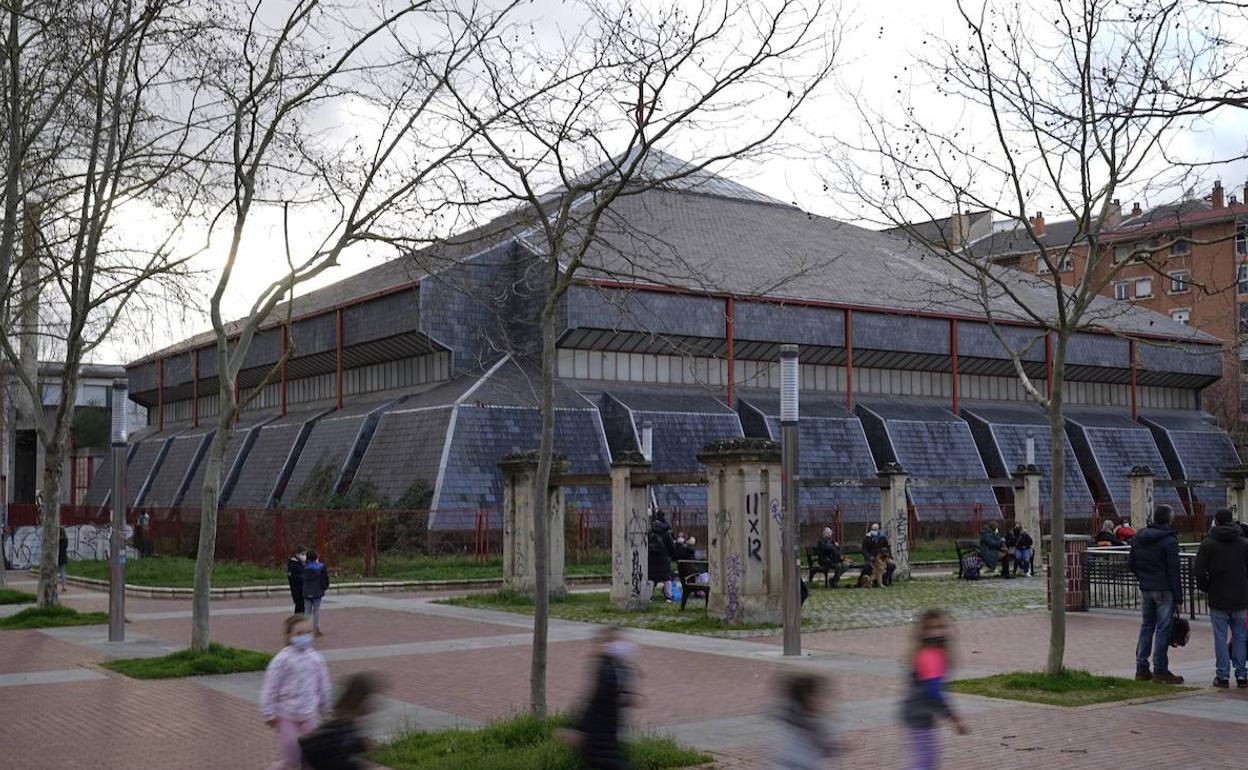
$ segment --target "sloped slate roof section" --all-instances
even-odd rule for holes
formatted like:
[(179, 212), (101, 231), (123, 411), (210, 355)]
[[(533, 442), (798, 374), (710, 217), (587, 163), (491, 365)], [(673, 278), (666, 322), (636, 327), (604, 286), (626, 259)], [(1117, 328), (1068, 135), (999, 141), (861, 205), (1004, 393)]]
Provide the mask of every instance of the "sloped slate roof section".
[(910, 487), (910, 496), (920, 519), (928, 520), (946, 518), (960, 520), (972, 518), (974, 506), (979, 505), (995, 514), (997, 510), (996, 497), (991, 487), (975, 485), (974, 479), (988, 478), (968, 425), (942, 406), (931, 402), (872, 399), (859, 401), (856, 410), (861, 419), (877, 463), (889, 459), (896, 461), (909, 473), (912, 480), (933, 479), (969, 480), (966, 487)]
[[(104, 452), (100, 467), (95, 470), (92, 480), (82, 504), (89, 506), (102, 506), (110, 503), (113, 481), (113, 453), (111, 449)], [(144, 439), (131, 435), (133, 440), (127, 447), (127, 471), (132, 463)], [(149, 439), (153, 432), (148, 430), (143, 430), (143, 436)], [(128, 493), (132, 496), (138, 492), (136, 491)]]
[(1141, 342), (1136, 345), (1137, 365), (1137, 382), (1142, 385), (1152, 385), (1176, 387), (1201, 387), (1214, 383), (1222, 374), (1222, 354), (1220, 349), (1208, 346), (1163, 344), (1154, 344)]
[[(977, 404), (963, 404), (961, 414), (971, 428), (984, 463), (991, 476), (999, 478), (1011, 478), (1019, 465), (1025, 464), (1027, 439), (1033, 439), (1035, 450), (1035, 463), (1041, 473), (1040, 486), (1042, 505), (1051, 505), (1052, 471), (1052, 449), (1046, 417), (1038, 407), (1021, 405)], [(1070, 506), (1075, 506), (1082, 511), (1090, 510), (1094, 500), (1085, 480), (1076, 455), (1068, 437), (1063, 434), (1066, 453), (1064, 498)]]
[[(877, 469), (860, 420), (831, 399), (805, 396), (800, 400), (799, 435), (799, 472), (803, 478), (836, 479), (876, 478)], [(799, 490), (803, 521), (831, 522), (832, 513), (839, 508), (844, 521), (878, 521), (880, 510), (880, 493), (876, 488), (844, 487), (829, 488), (810, 487)], [(743, 426), (747, 421), (745, 408), (752, 408), (765, 415), (768, 437), (778, 440), (781, 434), (779, 419), (779, 398), (772, 393), (741, 398)]]
[(281, 497), (282, 503), (288, 505), (320, 502), (308, 496), (315, 492), (307, 484), (315, 475), (328, 474), (330, 487), (335, 483), (348, 460), (361, 430), (369, 413), (385, 402), (372, 402), (354, 405), (322, 417), (313, 425), (289, 478)]
[[(1197, 412), (1163, 411), (1149, 411), (1141, 414), (1140, 422), (1150, 428), (1172, 478), (1196, 481), (1210, 481), (1223, 482), (1222, 469), (1241, 463), (1229, 434), (1217, 427), (1215, 419), (1210, 415)], [(1225, 504), (1225, 484), (1212, 488), (1198, 488), (1190, 490), (1195, 499), (1219, 506)]]
[(161, 456), (167, 440), (165, 436), (156, 435), (139, 442), (137, 447), (133, 452), (127, 464), (125, 481), (126, 487), (127, 504), (133, 506), (142, 492), (145, 484)]
[(277, 421), (259, 427), (257, 435), (234, 481), (233, 489), (227, 490), (222, 503), (238, 507), (260, 507), (268, 505), (281, 475), (294, 449), (299, 435), (305, 424), (326, 411), (325, 410), (293, 413)]
[[(278, 416), (272, 412), (247, 414), (236, 426), (227, 444), (221, 470), (221, 486), (219, 493), (224, 491), (234, 465), (243, 449), (249, 442), (249, 435), (257, 426), (271, 421)], [(196, 466), (183, 496), (183, 503), (186, 507), (195, 508), (201, 507), (201, 491), (207, 464), (207, 454)]]
[(202, 457), (206, 442), (210, 441), (213, 430), (208, 428), (200, 428), (188, 431), (171, 439), (171, 444), (162, 462), (155, 472), (143, 501), (143, 506), (154, 507), (170, 507), (179, 505), (184, 488), (184, 483), (195, 471), (198, 464)]
[[(430, 526), (436, 529), (471, 529), (477, 510), (500, 511), (502, 504), (502, 478), (497, 462), (508, 453), (535, 449), (540, 436), (540, 414), (536, 409), (519, 407), (478, 406), (465, 404), (458, 407), (446, 468), (438, 494), (438, 507)], [(556, 414), (555, 435), (555, 451), (564, 455), (572, 473), (609, 473), (609, 459), (603, 444), (596, 409), (559, 409)], [(609, 503), (609, 489), (604, 487), (588, 493), (570, 490), (566, 497), (568, 506), (581, 506), (600, 509)]]
[[(1099, 500), (1113, 504), (1120, 514), (1130, 509), (1130, 489), (1128, 475), (1134, 466), (1146, 466), (1152, 469), (1156, 478), (1167, 479), (1171, 476), (1149, 428), (1132, 421), (1127, 413), (1111, 409), (1072, 408), (1066, 410), (1067, 431), (1085, 473), (1099, 489), (1092, 490)], [(1174, 489), (1158, 486), (1153, 497), (1158, 504), (1164, 503), (1179, 508), (1180, 500)]]
[(425, 481), (431, 490), (437, 479), (439, 466), (453, 407), (448, 406), (416, 409), (409, 409), (402, 405), (382, 413), (378, 426), (368, 446), (352, 483), (352, 490), (369, 489), (380, 498), (387, 500), (393, 505), (416, 481)]

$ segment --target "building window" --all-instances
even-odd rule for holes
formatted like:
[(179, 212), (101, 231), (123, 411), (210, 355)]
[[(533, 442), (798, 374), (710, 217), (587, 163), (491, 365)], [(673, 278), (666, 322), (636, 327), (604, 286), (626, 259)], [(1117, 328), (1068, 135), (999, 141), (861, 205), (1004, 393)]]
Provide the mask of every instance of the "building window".
[(1190, 321), (1190, 310), (1186, 309), (1178, 309), (1171, 311), (1171, 315), (1172, 320), (1183, 325), (1189, 325)]
[(1180, 235), (1172, 242), (1170, 251), (1172, 255), (1186, 255), (1190, 253), (1190, 242)]
[(1190, 287), (1190, 272), (1185, 270), (1183, 271), (1174, 271), (1169, 274), (1170, 280), (1170, 294), (1186, 293)]
[(1130, 244), (1122, 244), (1114, 247), (1113, 260), (1115, 264), (1121, 263), (1133, 257), (1134, 253), (1134, 246)]
[(1130, 284), (1127, 282), (1116, 282), (1114, 285), (1114, 297), (1118, 300), (1128, 300), (1130, 297)]
[(1235, 244), (1235, 254), (1243, 256), (1248, 254), (1248, 222), (1241, 221), (1237, 223), (1234, 242)]
[(1135, 284), (1135, 299), (1141, 299), (1153, 297), (1153, 282), (1151, 277), (1136, 279)]
[(1242, 264), (1237, 267), (1237, 291), (1238, 295), (1243, 296), (1248, 295), (1248, 264)]
[[(1073, 269), (1073, 260), (1071, 254), (1064, 254), (1059, 258), (1054, 255), (1049, 259), (1058, 262), (1058, 272), (1071, 272)], [(1049, 272), (1049, 263), (1045, 260), (1043, 256), (1037, 256), (1037, 272), (1041, 274), (1045, 274)]]

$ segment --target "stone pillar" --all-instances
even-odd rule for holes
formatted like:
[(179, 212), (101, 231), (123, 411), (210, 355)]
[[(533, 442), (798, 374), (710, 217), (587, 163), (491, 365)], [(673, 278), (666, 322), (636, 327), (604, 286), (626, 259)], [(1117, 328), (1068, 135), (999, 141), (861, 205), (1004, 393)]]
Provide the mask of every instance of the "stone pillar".
[(889, 540), (893, 560), (896, 565), (895, 578), (906, 579), (910, 577), (908, 530), (908, 502), (906, 490), (908, 474), (898, 463), (890, 463), (877, 475), (888, 484), (881, 488), (881, 529)]
[(1222, 469), (1222, 476), (1228, 480), (1227, 497), (1227, 505), (1235, 516), (1237, 521), (1244, 521), (1248, 514), (1248, 464)]
[[(538, 492), (536, 482), (538, 462), (536, 450), (508, 454), (498, 464), (503, 473), (504, 489), (503, 512), (504, 588), (532, 598), (536, 595), (535, 547), (533, 524)], [(549, 593), (552, 597), (566, 594), (564, 575), (565, 549), (564, 513), (565, 507), (562, 489), (556, 486), (544, 491), (548, 498), (549, 562), (550, 570)], [(552, 464), (552, 473), (558, 472), (564, 465), (563, 457), (556, 455)]]
[(707, 445), (697, 457), (707, 469), (708, 517), (708, 553), (710, 580), (709, 614), (729, 624), (782, 623), (781, 490), (780, 445), (768, 439), (743, 438), (717, 441)]
[[(1088, 547), (1092, 541), (1091, 537), (1083, 535), (1066, 535), (1064, 545), (1066, 557), (1066, 610), (1071, 611), (1087, 611), (1090, 607), (1090, 585), (1088, 569)], [(1046, 580), (1046, 601), (1051, 608), (1052, 590), (1052, 580)], [(1051, 552), (1051, 536), (1042, 539), (1050, 545), (1046, 552)], [(1046, 565), (1051, 575), (1051, 568), (1046, 554)]]
[[(1134, 466), (1128, 476), (1130, 484), (1130, 516), (1132, 528), (1138, 531), (1146, 526), (1152, 515), (1154, 506), (1154, 472), (1147, 466)], [(1098, 521), (1097, 530), (1101, 526)]]
[(633, 485), (632, 476), (634, 471), (646, 469), (650, 466), (639, 452), (625, 452), (612, 464), (612, 581), (610, 595), (611, 604), (616, 608), (628, 610), (644, 609), (651, 598), (652, 591), (648, 575), (649, 487)]
[(1014, 515), (1015, 523), (1021, 526), (1032, 538), (1034, 543), (1033, 564), (1043, 563), (1043, 555), (1041, 551), (1041, 506), (1040, 483), (1042, 474), (1036, 465), (1023, 464), (1018, 466), (1013, 477), (1021, 482), (1021, 486), (1014, 489)]

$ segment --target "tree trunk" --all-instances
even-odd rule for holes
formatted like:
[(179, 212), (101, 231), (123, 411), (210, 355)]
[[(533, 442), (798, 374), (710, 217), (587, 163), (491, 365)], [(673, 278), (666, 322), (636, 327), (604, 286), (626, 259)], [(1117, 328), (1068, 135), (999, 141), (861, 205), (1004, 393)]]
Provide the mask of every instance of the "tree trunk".
[[(0, 370), (0, 511), (7, 511), (8, 499), (7, 485), (9, 472), (5, 458), (9, 456), (12, 450), (9, 446), (9, 433), (10, 423), (9, 419), (7, 391), (8, 385), (7, 377), (4, 372)], [(0, 528), (0, 589), (7, 588), (7, 569), (5, 535)], [(0, 313), (0, 324), (7, 326), (7, 319)]]
[[(234, 408), (222, 408), (220, 419), (206, 458), (205, 473), (201, 489), (199, 537), (193, 584), (192, 627), (191, 649), (195, 651), (206, 651), (210, 643), (210, 600), (211, 576), (214, 564), (218, 514), (218, 504), (222, 465), (228, 443), (233, 430)], [(222, 399), (223, 405), (228, 399), (223, 395)]]
[(538, 462), (534, 494), (535, 505), (534, 516), (535, 605), (530, 680), (530, 702), (534, 716), (545, 717), (547, 709), (546, 696), (547, 653), (549, 610), (550, 541), (549, 510), (549, 481), (552, 467), (555, 415), (553, 394), (555, 373), (554, 366), (557, 359), (555, 319), (558, 302), (552, 291), (541, 317), (542, 344), (541, 367), (541, 429)]
[[(57, 605), (59, 583), (57, 576), (60, 526), (59, 509), (61, 502), (61, 489), (65, 460), (66, 441), (72, 417), (78, 378), (71, 373), (68, 365), (62, 383), (61, 403), (56, 411), (56, 421), (52, 428), (52, 435), (43, 443), (44, 467), (41, 489), (41, 515), (40, 522), (41, 546), (38, 588), (38, 607), (47, 608)], [(77, 369), (76, 362), (71, 368)]]
[(1066, 465), (1064, 413), (1062, 398), (1064, 390), (1064, 375), (1067, 340), (1065, 334), (1058, 334), (1053, 351), (1051, 384), (1048, 412), (1051, 449), (1051, 478), (1050, 511), (1051, 530), (1049, 572), (1051, 605), (1050, 638), (1046, 672), (1052, 675), (1063, 671), (1066, 634), (1066, 557), (1064, 545), (1065, 527), (1064, 492), (1064, 474)]

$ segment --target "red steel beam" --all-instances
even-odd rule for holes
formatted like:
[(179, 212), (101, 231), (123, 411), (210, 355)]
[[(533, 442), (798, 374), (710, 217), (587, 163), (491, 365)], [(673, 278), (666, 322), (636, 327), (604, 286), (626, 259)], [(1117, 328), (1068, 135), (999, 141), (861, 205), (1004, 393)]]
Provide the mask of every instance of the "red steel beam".
[(852, 328), (853, 310), (847, 308), (844, 312), (844, 345), (846, 353), (846, 362), (847, 410), (852, 413), (854, 409), (853, 360), (853, 332)]
[(1132, 419), (1136, 420), (1138, 416), (1137, 381), (1137, 347), (1136, 342), (1133, 338), (1129, 343), (1130, 375), (1130, 404)]
[(343, 309), (339, 307), (336, 311), (336, 365), (335, 378), (336, 408), (340, 410), (343, 408)]
[(199, 355), (198, 351), (191, 351), (192, 361), (192, 419), (194, 428), (199, 426), (199, 409), (198, 400), (199, 394), (198, 390), (199, 372)]
[(952, 411), (955, 415), (959, 414), (959, 382), (958, 365), (959, 361), (958, 352), (958, 320), (950, 318), (950, 337), (951, 359), (952, 383)]
[(280, 365), (279, 382), (280, 416), (284, 417), (287, 413), (287, 367), (286, 358), (288, 347), (288, 326), (282, 325), (280, 333), (280, 349), (281, 361)]
[(735, 409), (734, 390), (734, 374), (735, 362), (734, 345), (735, 331), (734, 327), (735, 301), (733, 297), (728, 297), (725, 302), (725, 335), (727, 348), (726, 352), (727, 368), (727, 392), (729, 407)]
[(161, 357), (158, 361), (157, 384), (157, 417), (158, 431), (163, 432), (164, 415), (163, 412), (163, 396), (165, 365), (165, 358)]
[(1046, 385), (1046, 398), (1052, 395), (1053, 389), (1052, 340), (1050, 333), (1046, 332), (1045, 337), (1045, 347)]

